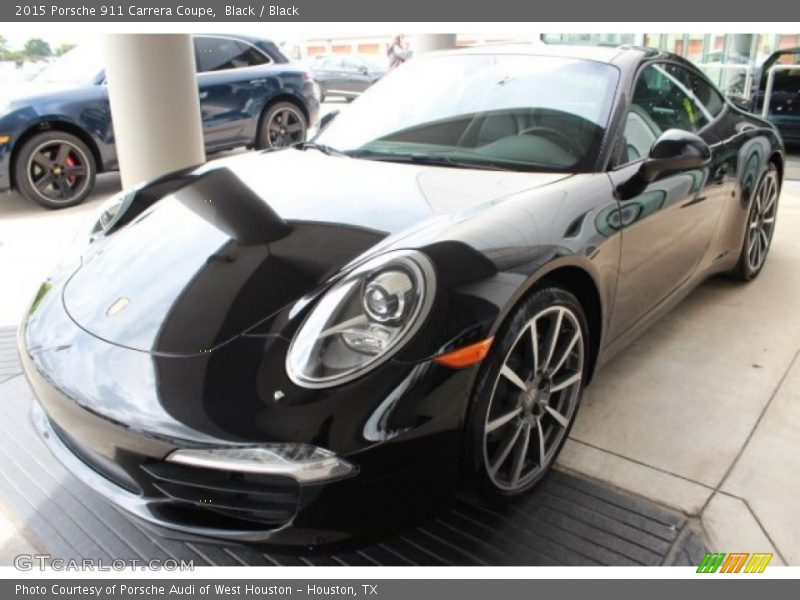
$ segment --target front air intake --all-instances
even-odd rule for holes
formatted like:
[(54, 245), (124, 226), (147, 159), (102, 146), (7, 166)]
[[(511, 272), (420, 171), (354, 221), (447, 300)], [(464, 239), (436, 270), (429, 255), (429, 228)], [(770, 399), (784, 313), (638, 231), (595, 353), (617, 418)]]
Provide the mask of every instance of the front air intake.
[(299, 486), (292, 477), (257, 474), (236, 473), (219, 470), (154, 461), (142, 463), (141, 468), (153, 478), (152, 486), (171, 500), (239, 519), (271, 525), (279, 525), (289, 522), (296, 511), (299, 498)]

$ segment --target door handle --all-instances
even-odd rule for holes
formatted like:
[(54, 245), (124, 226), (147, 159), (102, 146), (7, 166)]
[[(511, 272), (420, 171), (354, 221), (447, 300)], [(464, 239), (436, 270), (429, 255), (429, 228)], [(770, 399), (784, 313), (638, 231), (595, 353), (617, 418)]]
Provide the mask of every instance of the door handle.
[(206, 91), (201, 91), (203, 92), (199, 92), (199, 99), (202, 100), (206, 99), (208, 96), (208, 92)]
[(250, 84), (258, 86), (259, 85), (263, 85), (266, 83), (266, 79), (262, 78), (258, 78), (260, 79), (254, 79), (249, 81)]

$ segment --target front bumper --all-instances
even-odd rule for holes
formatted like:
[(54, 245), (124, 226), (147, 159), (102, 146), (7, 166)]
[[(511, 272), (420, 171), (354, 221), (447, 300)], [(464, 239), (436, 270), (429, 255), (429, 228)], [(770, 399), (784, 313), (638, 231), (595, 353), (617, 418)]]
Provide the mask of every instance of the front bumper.
[[(242, 510), (240, 522), (234, 517), (225, 519), (225, 513), (234, 515), (234, 511), (221, 510), (218, 524), (214, 523), (214, 511), (212, 501), (214, 490), (196, 488), (198, 503), (206, 496), (209, 508), (199, 510), (184, 498), (144, 495), (141, 490), (135, 491), (101, 473), (99, 463), (86, 458), (92, 451), (86, 450), (79, 456), (74, 440), (67, 441), (66, 435), (58, 430), (38, 403), (34, 403), (31, 410), (31, 420), (35, 429), (50, 451), (71, 473), (105, 498), (131, 515), (167, 533), (176, 532), (183, 538), (219, 538), (243, 542), (262, 542), (275, 539), (285, 543), (315, 544), (335, 541), (340, 538), (333, 532), (307, 532), (290, 529), (301, 501), (298, 486), (287, 478), (275, 477), (272, 486), (264, 485), (259, 498), (262, 502), (260, 511), (250, 512)], [(249, 526), (247, 516), (251, 518), (272, 514), (274, 524), (250, 522)], [(270, 498), (272, 499), (271, 510), (265, 509)], [(197, 476), (196, 482), (203, 481)]]
[[(170, 473), (167, 461), (125, 450), (126, 442), (119, 443), (120, 461), (126, 468), (103, 457), (91, 448), (83, 446), (54, 423), (36, 401), (31, 408), (31, 421), (36, 431), (50, 451), (72, 474), (106, 499), (162, 536), (185, 540), (216, 538), (238, 542), (310, 547), (331, 544), (384, 531), (392, 531), (436, 507), (454, 491), (456, 484), (456, 456), (449, 452), (432, 455), (423, 463), (411, 463), (405, 468), (370, 477), (360, 475), (312, 485), (301, 485), (290, 477), (269, 475), (247, 479), (237, 474), (189, 468)], [(87, 415), (87, 426), (94, 428), (117, 427), (108, 423), (102, 424)], [(135, 481), (125, 471), (136, 464), (140, 474)], [(117, 433), (123, 438), (129, 434), (121, 427)]]
[[(357, 406), (384, 406), (379, 389), (373, 385), (374, 398), (363, 393), (339, 402), (328, 393), (302, 399), (308, 410), (298, 408), (280, 427), (298, 432), (288, 436), (299, 442), (329, 448), (357, 468), (354, 474), (319, 483), (304, 483), (283, 473), (250, 475), (169, 463), (164, 459), (177, 449), (224, 446), (226, 441), (173, 418), (175, 410), (158, 414), (145, 406), (124, 406), (129, 397), (141, 401), (154, 391), (141, 385), (142, 373), (154, 359), (151, 355), (106, 343), (78, 328), (63, 312), (57, 286), (38, 303), (36, 324), (24, 323), (19, 335), (20, 357), (26, 376), (38, 400), (32, 410), (32, 423), (49, 449), (74, 475), (110, 501), (159, 533), (182, 539), (211, 538), (292, 546), (319, 546), (396, 528), (432, 509), (456, 489), (463, 405), (457, 399), (468, 378), (467, 371), (436, 372), (425, 394), (417, 387), (406, 394), (419, 409), (401, 417), (420, 424), (379, 442), (364, 439), (381, 431), (358, 414)], [(286, 415), (268, 413), (258, 416), (266, 423), (262, 440), (233, 437), (229, 443), (276, 443), (268, 426)], [(352, 438), (321, 438), (334, 421), (354, 424)], [(180, 369), (186, 385), (189, 365), (209, 358), (167, 360), (168, 368)], [(159, 390), (168, 376), (162, 360), (157, 369)], [(404, 400), (393, 397), (395, 407), (404, 408)], [(339, 443), (355, 449), (343, 453)], [(221, 355), (219, 359), (229, 364), (236, 362)], [(249, 354), (251, 342), (241, 341)], [(206, 382), (211, 375), (207, 369), (202, 376)]]
[[(67, 444), (62, 436), (57, 433), (53, 424), (39, 404), (34, 402), (31, 411), (31, 421), (35, 429), (50, 451), (71, 473), (105, 498), (132, 515), (154, 525), (169, 529), (175, 524), (169, 522), (162, 514), (162, 509), (168, 508), (171, 501), (167, 498), (149, 498), (126, 489), (100, 473), (83, 461)], [(185, 523), (179, 528), (184, 534), (191, 535), (216, 537), (244, 541), (264, 540), (265, 532), (257, 528), (236, 530), (208, 525), (204, 526)], [(269, 532), (274, 534), (278, 529)]]

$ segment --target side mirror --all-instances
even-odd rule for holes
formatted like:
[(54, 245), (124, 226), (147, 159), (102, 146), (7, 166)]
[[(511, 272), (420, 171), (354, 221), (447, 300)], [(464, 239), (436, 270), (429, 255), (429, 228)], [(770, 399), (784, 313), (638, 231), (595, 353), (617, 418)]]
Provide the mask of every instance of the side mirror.
[(331, 111), (327, 113), (320, 119), (318, 129), (320, 132), (328, 126), (334, 119), (339, 113), (338, 109)]
[(651, 147), (648, 157), (641, 164), (638, 170), (632, 177), (617, 188), (618, 197), (624, 200), (632, 198), (643, 192), (647, 185), (664, 176), (674, 173), (702, 168), (710, 162), (711, 156), (711, 151), (707, 143), (700, 137), (687, 131), (678, 129), (670, 129), (661, 134)]
[(639, 173), (645, 182), (650, 183), (662, 176), (679, 171), (698, 169), (709, 163), (711, 158), (711, 150), (705, 141), (695, 134), (679, 129), (670, 129), (663, 133), (654, 143), (650, 150), (648, 158), (641, 165)]

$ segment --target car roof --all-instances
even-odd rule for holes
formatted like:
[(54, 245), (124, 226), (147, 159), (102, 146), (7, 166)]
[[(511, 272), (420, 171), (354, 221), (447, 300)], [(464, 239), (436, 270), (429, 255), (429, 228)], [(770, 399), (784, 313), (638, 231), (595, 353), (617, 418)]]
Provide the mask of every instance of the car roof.
[(492, 44), (471, 46), (454, 50), (449, 50), (435, 53), (440, 55), (453, 54), (513, 54), (535, 56), (547, 56), (580, 59), (624, 66), (632, 63), (637, 64), (645, 59), (667, 54), (651, 48), (627, 45), (553, 44), (516, 43), (512, 44)]
[(264, 37), (244, 34), (232, 33), (198, 33), (196, 34), (191, 34), (195, 37), (219, 37), (235, 39), (247, 42), (253, 44), (261, 42), (274, 43), (272, 39)]

